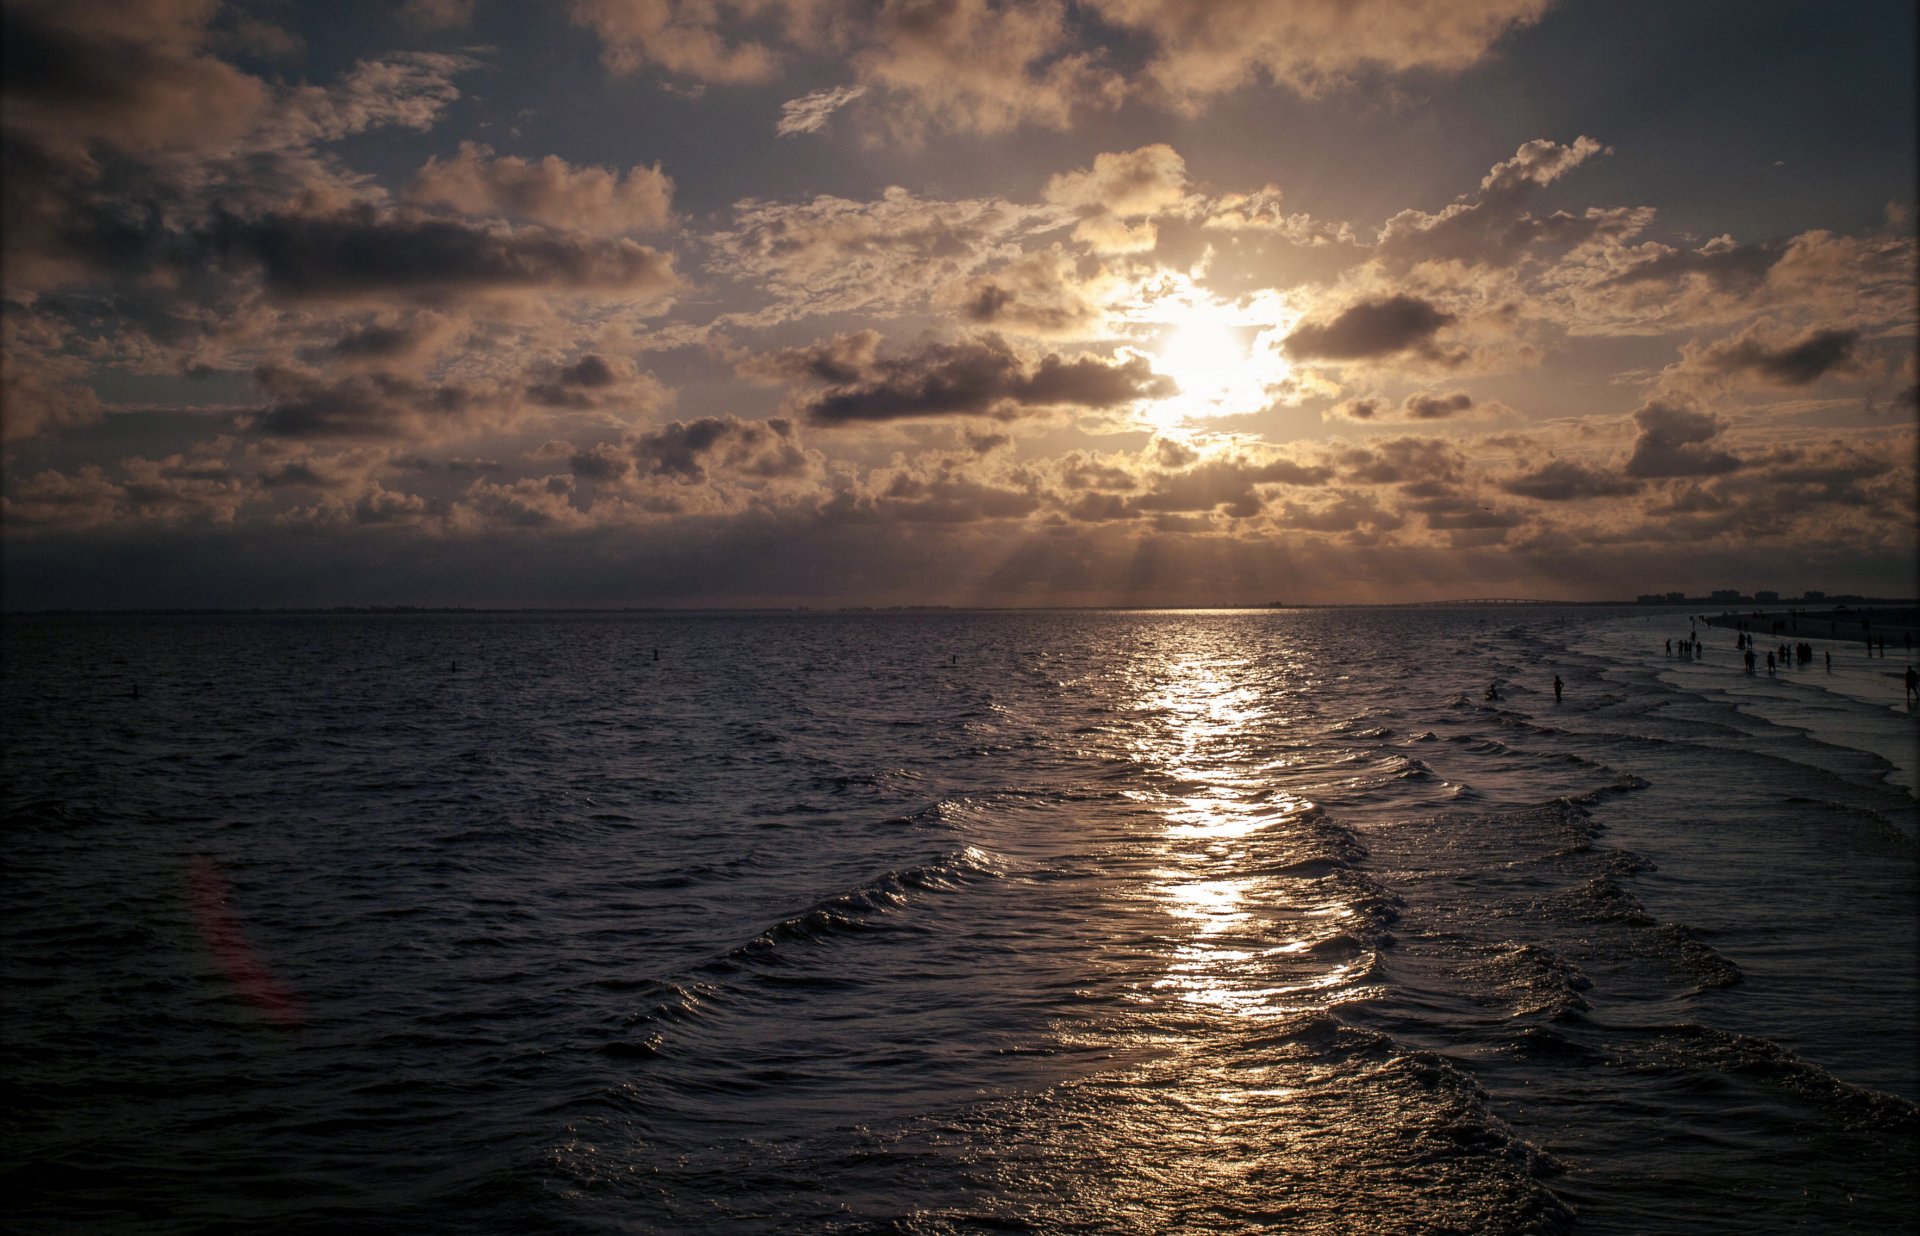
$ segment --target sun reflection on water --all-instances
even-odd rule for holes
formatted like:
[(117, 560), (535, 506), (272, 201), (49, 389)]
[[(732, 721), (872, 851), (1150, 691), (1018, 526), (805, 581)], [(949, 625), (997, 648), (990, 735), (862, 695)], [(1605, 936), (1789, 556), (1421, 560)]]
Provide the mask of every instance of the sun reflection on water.
[(1373, 952), (1352, 936), (1356, 911), (1342, 879), (1343, 858), (1331, 851), (1314, 804), (1275, 783), (1285, 772), (1285, 684), (1273, 681), (1274, 668), (1242, 655), (1201, 654), (1170, 657), (1156, 665), (1138, 698), (1132, 752), (1158, 788), (1142, 794), (1161, 819), (1160, 862), (1151, 873), (1150, 892), (1168, 923), (1161, 945), (1161, 973), (1147, 984), (1160, 999), (1244, 1017), (1290, 1017), (1364, 995)]

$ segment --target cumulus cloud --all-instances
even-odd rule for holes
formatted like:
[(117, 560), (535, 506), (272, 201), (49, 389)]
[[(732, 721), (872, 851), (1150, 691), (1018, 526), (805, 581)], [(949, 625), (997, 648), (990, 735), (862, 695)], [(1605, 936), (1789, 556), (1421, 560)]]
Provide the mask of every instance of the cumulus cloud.
[(254, 125), (271, 98), (265, 83), (206, 53), (208, 27), (219, 7), (217, 0), (109, 0), (84, 6), (52, 0), (22, 0), (6, 5), (3, 16), (7, 66), (0, 92), (6, 126), (57, 143), (102, 142), (131, 150), (150, 151), (199, 146), (239, 137)]
[(1507, 479), (1500, 485), (1507, 493), (1543, 501), (1560, 502), (1598, 498), (1620, 497), (1637, 492), (1641, 487), (1638, 482), (1584, 462), (1565, 458), (1552, 460), (1540, 466)]
[(670, 222), (673, 181), (657, 166), (634, 165), (623, 176), (617, 169), (592, 166), (575, 167), (552, 155), (533, 163), (516, 157), (494, 158), (490, 147), (463, 141), (456, 156), (444, 161), (431, 156), (407, 189), (408, 199), (419, 204), (445, 206), (467, 214), (509, 216), (557, 228), (604, 236), (658, 229)]
[(1860, 334), (1858, 330), (1821, 329), (1786, 343), (1770, 344), (1752, 330), (1702, 349), (1697, 356), (1698, 363), (1708, 370), (1721, 373), (1748, 374), (1768, 383), (1784, 386), (1805, 386), (1832, 372), (1843, 369), (1853, 361)]
[(1053, 408), (1105, 409), (1174, 393), (1173, 383), (1154, 372), (1143, 357), (1114, 362), (1088, 355), (1068, 357), (1052, 352), (1031, 362), (1000, 338), (990, 334), (977, 340), (948, 344), (932, 344), (907, 355), (876, 358), (863, 365), (856, 378), (804, 399), (800, 409), (816, 424), (831, 425), (954, 416), (990, 416), (1006, 420)]
[(1328, 409), (1324, 415), (1327, 420), (1343, 419), (1362, 422), (1392, 420), (1420, 421), (1459, 418), (1475, 412), (1479, 407), (1469, 392), (1457, 390), (1443, 393), (1417, 392), (1408, 395), (1397, 407), (1376, 396), (1366, 396), (1343, 401)]
[(1090, 7), (1107, 23), (1148, 36), (1156, 47), (1146, 75), (1162, 98), (1191, 110), (1208, 97), (1246, 85), (1258, 75), (1307, 94), (1319, 94), (1368, 71), (1460, 71), (1482, 60), (1505, 32), (1537, 21), (1549, 0), (1427, 0), (1411, 5), (1390, 0), (1300, 0), (1282, 5), (1253, 0), (1090, 0)]
[(217, 222), (211, 238), (215, 251), (229, 260), (256, 265), (268, 290), (292, 298), (352, 298), (402, 296), (431, 301), (471, 294), (552, 291), (620, 292), (645, 297), (662, 297), (677, 284), (669, 256), (626, 239), (586, 239), (533, 228), (517, 230), (359, 207), (319, 216), (276, 214), (253, 219), (226, 218)]
[(772, 304), (757, 315), (736, 319), (756, 326), (801, 316), (912, 307), (997, 260), (1016, 257), (1022, 240), (1061, 221), (1056, 210), (1017, 205), (997, 198), (950, 200), (922, 199), (902, 188), (890, 187), (876, 200), (866, 202), (827, 196), (793, 204), (749, 199), (735, 206), (735, 228), (706, 237), (717, 274), (751, 285)]
[(1325, 483), (1333, 473), (1327, 467), (1302, 463), (1284, 456), (1264, 458), (1236, 455), (1205, 459), (1181, 471), (1151, 473), (1146, 490), (1125, 500), (1125, 513), (1215, 513), (1231, 519), (1249, 519), (1266, 509), (1266, 488), (1282, 486), (1316, 486)]
[(1066, 5), (1057, 0), (1018, 3), (966, 0), (925, 3), (918, 0), (887, 0), (879, 8), (865, 45), (851, 59), (862, 80), (893, 94), (902, 106), (893, 116), (895, 126), (911, 137), (924, 127), (996, 134), (1027, 124), (1063, 129), (1078, 107), (1118, 102), (1124, 83), (1090, 51), (1076, 48)]
[(1284, 339), (1284, 350), (1294, 358), (1308, 360), (1359, 361), (1384, 359), (1407, 353), (1450, 364), (1462, 358), (1443, 355), (1434, 338), (1441, 329), (1457, 321), (1457, 317), (1422, 298), (1402, 293), (1381, 299), (1358, 302), (1325, 321), (1301, 323)]
[(1477, 196), (1453, 204), (1434, 215), (1410, 208), (1391, 217), (1382, 229), (1379, 247), (1382, 258), (1403, 264), (1432, 261), (1454, 261), (1469, 265), (1506, 266), (1529, 254), (1561, 254), (1593, 241), (1620, 243), (1638, 234), (1652, 220), (1652, 211), (1641, 208), (1589, 208), (1580, 214), (1558, 211), (1538, 217), (1526, 209), (1538, 191), (1596, 155), (1611, 151), (1596, 140), (1584, 135), (1567, 145), (1540, 138), (1523, 144), (1512, 158), (1497, 164), (1484, 176)]
[(1634, 411), (1632, 419), (1639, 431), (1625, 469), (1632, 478), (1659, 478), (1707, 476), (1730, 472), (1742, 467), (1742, 461), (1714, 444), (1724, 429), (1724, 422), (1715, 414), (1668, 402), (1653, 401)]
[(711, 470), (723, 470), (734, 475), (772, 479), (805, 475), (813, 463), (799, 445), (792, 422), (781, 418), (749, 422), (732, 417), (707, 417), (685, 422), (673, 422), (663, 428), (634, 436), (626, 442), (640, 470), (692, 483), (708, 480)]
[(603, 62), (613, 71), (625, 73), (651, 64), (702, 82), (735, 83), (762, 81), (776, 74), (779, 58), (764, 42), (754, 38), (730, 38), (728, 27), (762, 6), (739, 0), (569, 0), (569, 13), (574, 23), (591, 28), (601, 41)]
[(618, 405), (626, 413), (640, 412), (658, 406), (666, 401), (665, 392), (653, 378), (637, 371), (631, 362), (620, 358), (609, 359), (589, 352), (570, 364), (543, 366), (526, 390), (526, 398), (532, 403), (547, 407), (580, 410)]
[(264, 434), (299, 439), (348, 438), (364, 439), (434, 437), (471, 426), (471, 422), (493, 411), (494, 404), (480, 391), (458, 384), (432, 384), (396, 374), (377, 372), (333, 378), (311, 370), (279, 365), (264, 365), (255, 370), (254, 379), (270, 399), (268, 406), (249, 420), (249, 427)]
[(1040, 337), (1084, 338), (1100, 334), (1106, 317), (1094, 289), (1105, 283), (1104, 273), (1091, 282), (1080, 280), (1074, 260), (1056, 247), (1024, 256), (988, 274), (977, 276), (960, 285), (955, 294), (962, 317), (972, 323)]
[(1336, 460), (1344, 478), (1352, 482), (1371, 484), (1448, 484), (1462, 480), (1466, 472), (1466, 459), (1456, 444), (1442, 439), (1407, 436), (1381, 440), (1336, 452)]
[(1098, 154), (1090, 168), (1052, 176), (1042, 194), (1048, 202), (1073, 211), (1081, 218), (1072, 235), (1097, 252), (1116, 253), (1145, 252), (1157, 244), (1157, 231), (1151, 222), (1133, 222), (1181, 209), (1188, 197), (1186, 166), (1181, 156), (1169, 146), (1159, 143), (1127, 152)]

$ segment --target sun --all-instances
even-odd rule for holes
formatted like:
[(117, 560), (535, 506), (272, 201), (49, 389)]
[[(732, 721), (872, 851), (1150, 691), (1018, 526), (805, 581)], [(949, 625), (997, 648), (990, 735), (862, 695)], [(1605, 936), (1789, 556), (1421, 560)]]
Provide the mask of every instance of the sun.
[(1235, 328), (1217, 322), (1196, 318), (1173, 327), (1159, 351), (1156, 367), (1172, 378), (1186, 397), (1203, 399), (1216, 395), (1233, 384), (1248, 358), (1245, 340)]
[(1193, 421), (1257, 411), (1267, 402), (1267, 388), (1285, 377), (1286, 365), (1275, 350), (1263, 343), (1262, 324), (1230, 305), (1202, 293), (1154, 306), (1153, 324), (1159, 328), (1159, 338), (1150, 351), (1154, 370), (1174, 380), (1177, 392), (1152, 404), (1147, 411), (1149, 421), (1163, 431), (1179, 431)]

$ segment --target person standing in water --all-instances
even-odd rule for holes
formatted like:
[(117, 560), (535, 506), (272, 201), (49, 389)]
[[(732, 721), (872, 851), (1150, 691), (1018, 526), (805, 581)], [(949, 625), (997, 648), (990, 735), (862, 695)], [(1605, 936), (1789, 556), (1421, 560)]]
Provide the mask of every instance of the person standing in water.
[(1553, 680), (1553, 687), (1556, 703), (1561, 703), (1563, 694), (1563, 683), (1561, 678), (1556, 674)]

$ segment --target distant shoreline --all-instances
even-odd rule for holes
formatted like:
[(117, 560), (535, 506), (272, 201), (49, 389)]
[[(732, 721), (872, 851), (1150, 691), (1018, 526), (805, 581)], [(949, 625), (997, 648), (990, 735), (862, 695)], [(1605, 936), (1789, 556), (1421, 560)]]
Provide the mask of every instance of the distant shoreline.
[(1636, 611), (1690, 611), (1711, 626), (1733, 627), (1737, 622), (1776, 621), (1784, 615), (1797, 615), (1800, 622), (1855, 624), (1865, 617), (1875, 629), (1920, 626), (1920, 603), (1905, 599), (1863, 598), (1837, 608), (1823, 601), (1819, 610), (1804, 609), (1799, 601), (1756, 606), (1747, 601), (1735, 609), (1697, 598), (1672, 602), (1483, 599), (1398, 602), (1345, 602), (1195, 606), (1122, 605), (1002, 606), (901, 605), (883, 606), (566, 606), (491, 607), (477, 606), (356, 606), (55, 608), (0, 611), (0, 619), (79, 617), (310, 616), (609, 615), (832, 614), (925, 614), (1087, 612), (1260, 612), (1280, 610), (1358, 610), (1611, 608)]

